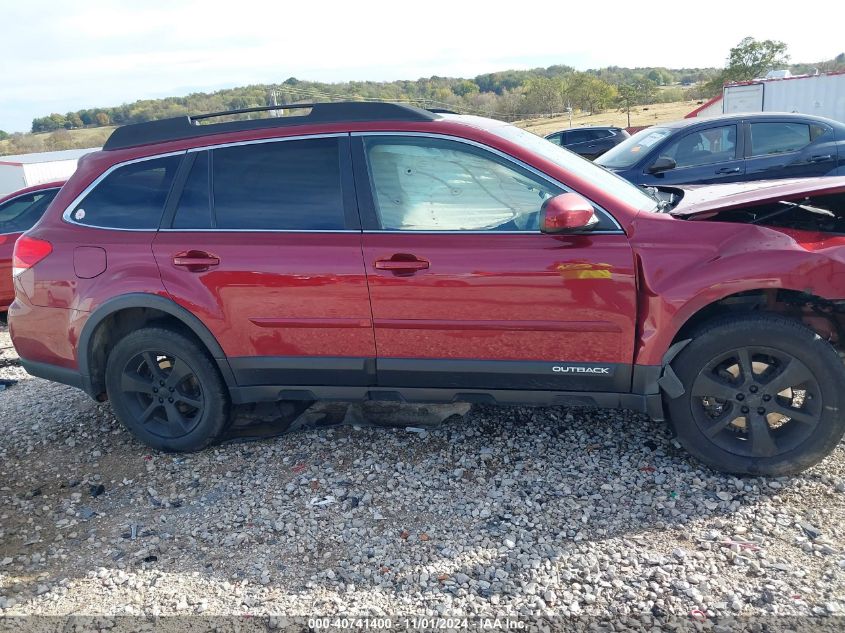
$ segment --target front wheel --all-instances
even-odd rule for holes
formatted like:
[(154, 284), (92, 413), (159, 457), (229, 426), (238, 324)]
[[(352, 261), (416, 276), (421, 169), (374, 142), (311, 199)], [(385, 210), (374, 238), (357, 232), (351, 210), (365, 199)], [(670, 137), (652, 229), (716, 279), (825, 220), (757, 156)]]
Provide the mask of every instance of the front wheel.
[(845, 417), (841, 409), (845, 384), (845, 365), (834, 348), (826, 341), (800, 323), (777, 315), (757, 314), (722, 318), (705, 325), (673, 361), (672, 366), (685, 389), (684, 395), (666, 402), (680, 442), (691, 454), (715, 469), (740, 474), (781, 475), (797, 473), (819, 462), (833, 450), (845, 432)]
[(171, 330), (159, 328), (145, 328), (129, 334), (117, 343), (108, 357), (106, 377), (106, 389), (116, 417), (139, 439), (151, 447), (165, 451), (188, 452), (202, 449), (215, 440), (226, 427), (229, 417), (229, 399), (227, 390), (217, 369), (204, 351), (192, 340)]

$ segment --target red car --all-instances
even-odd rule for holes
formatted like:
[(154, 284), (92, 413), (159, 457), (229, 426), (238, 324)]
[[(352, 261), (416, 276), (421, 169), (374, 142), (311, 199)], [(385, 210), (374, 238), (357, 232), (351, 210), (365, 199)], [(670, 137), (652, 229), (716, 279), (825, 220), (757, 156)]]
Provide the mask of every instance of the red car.
[(12, 259), (14, 243), (21, 234), (33, 226), (41, 216), (51, 200), (56, 196), (64, 182), (51, 182), (25, 188), (0, 197), (0, 312), (5, 312), (14, 298), (14, 288), (12, 282)]
[(639, 188), (540, 137), (498, 121), (383, 103), (313, 103), (305, 115), (213, 123), (216, 114), (163, 120), (118, 128), (100, 151), (86, 156), (39, 223), (18, 240), (14, 255), (16, 298), (9, 311), (11, 335), (29, 373), (79, 387), (100, 401), (109, 399), (118, 418), (143, 441), (161, 450), (188, 451), (208, 446), (226, 428), (231, 404), (264, 400), (369, 399), (622, 407), (669, 419), (689, 452), (713, 467), (739, 473), (784, 474), (798, 471), (819, 461), (833, 449), (845, 432), (845, 367), (840, 359), (845, 298), (845, 178), (657, 191)]

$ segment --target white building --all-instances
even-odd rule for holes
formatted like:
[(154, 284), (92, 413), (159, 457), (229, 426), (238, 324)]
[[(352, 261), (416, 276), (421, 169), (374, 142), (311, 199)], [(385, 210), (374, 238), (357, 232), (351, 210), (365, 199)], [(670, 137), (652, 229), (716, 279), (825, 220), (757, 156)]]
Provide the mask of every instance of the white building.
[(747, 112), (787, 112), (821, 116), (845, 123), (845, 72), (836, 72), (793, 76), (787, 72), (773, 71), (764, 79), (728, 84), (724, 86), (722, 94), (705, 103), (689, 114), (686, 118), (711, 116)]
[(84, 155), (100, 148), (88, 148), (5, 156), (0, 156), (0, 196), (25, 187), (52, 181), (65, 180), (76, 170), (78, 159)]

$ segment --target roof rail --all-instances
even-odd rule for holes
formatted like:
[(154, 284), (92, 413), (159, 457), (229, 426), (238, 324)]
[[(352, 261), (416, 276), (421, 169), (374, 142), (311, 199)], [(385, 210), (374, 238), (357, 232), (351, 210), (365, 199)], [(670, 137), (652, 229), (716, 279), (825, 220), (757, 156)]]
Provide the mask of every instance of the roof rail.
[[(375, 121), (379, 120), (421, 122), (436, 120), (440, 118), (436, 113), (406, 104), (383, 102), (323, 102), (264, 106), (197, 115), (190, 115), (121, 126), (114, 130), (103, 146), (103, 150), (114, 150), (162, 142), (194, 138), (234, 131), (303, 125), (318, 123)], [(256, 112), (309, 109), (309, 113), (302, 116), (292, 116), (232, 121), (208, 124), (198, 122), (213, 118)]]

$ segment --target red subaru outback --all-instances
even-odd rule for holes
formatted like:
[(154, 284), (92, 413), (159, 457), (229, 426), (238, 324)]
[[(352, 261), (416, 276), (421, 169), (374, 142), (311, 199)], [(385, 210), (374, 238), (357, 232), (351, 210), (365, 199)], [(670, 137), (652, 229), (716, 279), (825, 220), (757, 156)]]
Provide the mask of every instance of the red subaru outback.
[(845, 178), (661, 191), (642, 190), (540, 137), (498, 121), (383, 103), (314, 103), (305, 115), (213, 123), (216, 114), (163, 120), (118, 128), (100, 152), (87, 155), (36, 226), (17, 242), (14, 258), (16, 298), (10, 309), (10, 333), (29, 373), (79, 387), (98, 400), (109, 399), (118, 418), (143, 441), (158, 449), (186, 451), (204, 448), (225, 430), (232, 404), (265, 400), (371, 399), (623, 407), (671, 420), (683, 445), (712, 467), (740, 473), (790, 474), (818, 462), (836, 446), (845, 431), (845, 368), (840, 358), (845, 310)]

